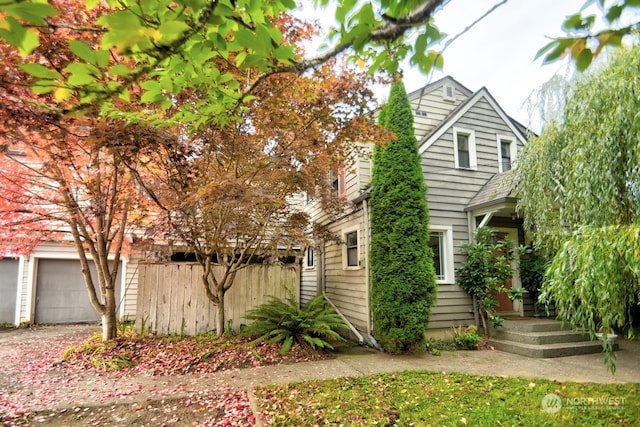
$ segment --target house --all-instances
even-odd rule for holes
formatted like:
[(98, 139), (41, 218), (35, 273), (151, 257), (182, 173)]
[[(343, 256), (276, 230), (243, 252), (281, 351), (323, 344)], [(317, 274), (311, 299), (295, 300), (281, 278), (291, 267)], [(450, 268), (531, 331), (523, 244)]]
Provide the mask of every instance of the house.
[[(451, 77), (445, 77), (410, 94), (409, 98), (414, 114), (414, 126), (421, 156), (430, 214), (430, 244), (433, 249), (438, 287), (437, 304), (433, 307), (427, 333), (436, 335), (455, 326), (475, 323), (473, 302), (470, 296), (456, 284), (455, 271), (463, 261), (461, 245), (472, 241), (474, 230), (480, 226), (490, 226), (509, 236), (518, 244), (524, 244), (522, 222), (515, 213), (516, 199), (513, 195), (509, 170), (514, 167), (518, 152), (526, 142), (527, 129), (508, 116), (485, 88), (473, 92)], [(339, 216), (325, 212), (317, 201), (310, 200), (304, 208), (314, 221), (321, 224), (340, 237), (343, 243), (317, 241), (308, 249), (301, 274), (301, 303), (323, 292), (352, 326), (353, 333), (362, 341), (372, 334), (368, 253), (370, 241), (369, 200), (372, 165), (371, 156), (359, 150), (349, 169), (332, 177), (335, 190), (350, 203), (351, 208)], [(524, 315), (525, 309), (522, 302), (502, 301), (499, 311), (514, 315)], [(512, 280), (512, 287), (521, 287), (517, 273)]]
[[(49, 243), (38, 246), (29, 256), (6, 256), (0, 260), (0, 323), (19, 325), (23, 322), (43, 324), (75, 323), (99, 321), (99, 316), (90, 303), (79, 260), (75, 247), (70, 243)], [(118, 299), (117, 318), (135, 318), (136, 309), (137, 271), (138, 265), (136, 256), (123, 257), (116, 286), (116, 295)]]

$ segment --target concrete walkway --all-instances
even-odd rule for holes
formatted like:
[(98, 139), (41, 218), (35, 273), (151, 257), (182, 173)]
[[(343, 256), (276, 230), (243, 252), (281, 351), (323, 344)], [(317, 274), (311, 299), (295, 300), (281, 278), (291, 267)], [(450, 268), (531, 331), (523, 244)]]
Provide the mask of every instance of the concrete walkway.
[(5, 364), (0, 372), (0, 406), (15, 407), (28, 406), (31, 410), (54, 409), (74, 407), (133, 403), (153, 399), (168, 399), (186, 397), (194, 393), (228, 387), (242, 389), (271, 384), (279, 384), (309, 380), (360, 376), (377, 373), (410, 370), (422, 370), (440, 372), (457, 372), (478, 375), (513, 376), (528, 378), (544, 378), (564, 382), (568, 381), (602, 383), (640, 383), (640, 341), (621, 340), (616, 362), (617, 370), (614, 376), (607, 370), (602, 353), (549, 359), (535, 359), (494, 350), (443, 352), (441, 356), (394, 356), (378, 352), (366, 347), (353, 347), (337, 355), (335, 359), (225, 371), (213, 374), (199, 374), (172, 376), (143, 376), (127, 377), (116, 371), (102, 373), (69, 371), (52, 366), (71, 336), (78, 341), (89, 335), (91, 326), (70, 326), (45, 327), (32, 330), (0, 333), (0, 359)]
[(278, 384), (315, 379), (327, 379), (340, 377), (359, 376), (384, 372), (394, 372), (406, 370), (421, 370), (443, 372), (455, 372), (479, 375), (510, 376), (529, 378), (543, 378), (564, 382), (569, 381), (599, 383), (640, 383), (640, 341), (621, 341), (616, 361), (616, 371), (613, 375), (605, 365), (602, 354), (595, 354), (546, 359), (535, 359), (494, 350), (443, 352), (441, 356), (393, 356), (365, 348), (354, 348), (347, 352), (338, 354), (337, 359), (248, 369), (232, 372), (224, 372), (217, 375), (218, 379), (242, 387), (270, 384)]
[[(602, 353), (546, 359), (535, 359), (494, 350), (442, 352), (442, 356), (392, 356), (364, 347), (356, 347), (337, 355), (336, 359), (259, 367), (246, 369), (225, 371), (216, 374), (163, 377), (130, 378), (122, 378), (110, 386), (118, 389), (120, 396), (111, 403), (126, 403), (138, 401), (150, 390), (170, 398), (179, 398), (217, 386), (227, 386), (238, 389), (246, 389), (256, 386), (297, 382), (308, 380), (361, 376), (378, 373), (411, 370), (422, 370), (440, 372), (456, 372), (477, 375), (508, 376), (529, 378), (544, 378), (561, 382), (620, 383), (640, 383), (640, 341), (623, 341), (617, 354), (615, 374), (611, 374), (605, 365)], [(89, 398), (85, 403), (81, 399), (74, 403), (79, 406), (92, 404)], [(127, 396), (127, 390), (136, 390), (134, 394)], [(109, 381), (101, 383), (109, 388)]]

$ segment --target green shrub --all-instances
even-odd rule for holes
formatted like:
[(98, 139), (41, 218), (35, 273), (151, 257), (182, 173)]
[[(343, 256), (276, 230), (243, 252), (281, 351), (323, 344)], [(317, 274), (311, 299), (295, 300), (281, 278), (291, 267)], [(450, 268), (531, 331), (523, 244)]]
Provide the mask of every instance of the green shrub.
[(452, 328), (453, 341), (458, 349), (469, 350), (476, 350), (481, 339), (481, 338), (477, 333), (477, 329), (474, 325), (470, 325), (464, 329), (462, 329), (462, 326)]
[(246, 336), (258, 337), (253, 342), (265, 340), (270, 343), (282, 343), (280, 354), (288, 352), (295, 343), (314, 350), (334, 349), (334, 344), (345, 340), (336, 331), (348, 327), (332, 306), (327, 302), (323, 295), (318, 295), (307, 303), (301, 308), (295, 299), (290, 297), (285, 301), (275, 297), (270, 297), (270, 301), (251, 310), (245, 315), (246, 319), (254, 321), (240, 332)]
[(509, 238), (499, 239), (494, 230), (487, 227), (481, 227), (476, 230), (474, 243), (462, 245), (465, 261), (456, 273), (457, 281), (460, 287), (476, 298), (478, 310), (486, 338), (488, 338), (488, 325), (487, 321), (491, 321), (494, 326), (501, 324), (503, 320), (495, 314), (498, 305), (497, 294), (509, 291), (504, 285), (505, 281), (513, 276), (514, 270), (511, 263), (514, 261), (513, 244)]
[(543, 282), (546, 268), (549, 262), (549, 258), (543, 255), (537, 250), (531, 246), (526, 246), (522, 251), (519, 258), (520, 274), (522, 287), (527, 290), (534, 303), (537, 312), (538, 304), (538, 299)]
[(435, 302), (437, 289), (432, 250), (429, 246), (429, 212), (426, 197), (427, 191), (421, 166), (418, 146), (413, 127), (413, 114), (403, 83), (398, 81), (392, 88), (388, 104), (382, 110), (379, 121), (382, 126), (393, 131), (397, 138), (382, 146), (376, 148), (374, 154), (371, 201), (371, 305), (374, 335), (379, 344), (389, 353), (411, 352), (420, 354), (425, 351), (426, 343), (424, 334), (432, 306)]

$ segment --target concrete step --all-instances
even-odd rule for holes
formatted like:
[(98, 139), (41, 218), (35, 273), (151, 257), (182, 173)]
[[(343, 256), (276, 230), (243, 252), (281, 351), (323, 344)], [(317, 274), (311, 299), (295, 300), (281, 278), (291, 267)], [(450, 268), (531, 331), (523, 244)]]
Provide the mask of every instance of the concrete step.
[(587, 341), (567, 343), (557, 343), (538, 345), (540, 344), (533, 344), (521, 343), (513, 341), (499, 340), (491, 339), (488, 343), (498, 350), (533, 358), (549, 358), (570, 356), (597, 353), (602, 351), (602, 344), (598, 341)]
[(562, 322), (557, 320), (544, 318), (542, 319), (522, 318), (522, 320), (517, 320), (505, 319), (501, 327), (495, 328), (496, 331), (503, 330), (526, 332), (548, 332), (555, 331), (570, 330), (570, 326), (566, 325), (563, 329)]
[(514, 341), (518, 343), (540, 345), (547, 344), (564, 343), (581, 342), (589, 339), (588, 334), (583, 334), (582, 332), (566, 330), (554, 331), (532, 332), (525, 332), (517, 330), (512, 330), (500, 328), (494, 331), (494, 338), (501, 341)]

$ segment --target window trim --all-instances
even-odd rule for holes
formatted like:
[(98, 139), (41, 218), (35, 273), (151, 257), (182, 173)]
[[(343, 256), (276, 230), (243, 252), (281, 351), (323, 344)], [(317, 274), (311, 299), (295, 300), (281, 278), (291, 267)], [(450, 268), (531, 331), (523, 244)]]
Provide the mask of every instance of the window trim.
[(503, 169), (502, 148), (501, 145), (502, 141), (506, 141), (510, 142), (511, 169), (514, 169), (516, 166), (517, 144), (515, 138), (509, 135), (497, 134), (496, 137), (496, 142), (498, 154), (498, 169), (500, 173), (505, 172)]
[[(454, 156), (455, 168), (465, 170), (477, 170), (477, 157), (475, 135), (475, 131), (463, 128), (453, 127)], [(458, 143), (458, 134), (462, 135), (466, 135), (468, 137), (469, 153), (469, 167), (461, 166), (459, 162)]]
[[(443, 99), (449, 101), (455, 101), (456, 99), (455, 92), (455, 88), (453, 85), (449, 84), (444, 84), (443, 87)], [(447, 89), (451, 89), (451, 91), (452, 95), (448, 95), (447, 91), (449, 90)]]
[[(343, 270), (357, 270), (361, 269), (360, 262), (360, 231), (358, 226), (342, 229), (342, 236), (343, 240), (342, 247), (342, 252)], [(357, 261), (357, 265), (348, 265), (348, 258), (347, 235), (356, 232), (356, 241)]]
[[(315, 253), (314, 249), (311, 246), (307, 248), (305, 255), (305, 269), (311, 270), (316, 268), (315, 257)], [(311, 265), (309, 262), (310, 257), (311, 259)]]
[(329, 172), (329, 181), (332, 188), (332, 192), (335, 196), (340, 197), (345, 197), (346, 193), (346, 172), (344, 167), (341, 167), (337, 170), (331, 169)]
[(430, 224), (429, 229), (429, 233), (443, 233), (442, 241), (443, 249), (442, 247), (443, 261), (441, 266), (443, 269), (443, 279), (438, 279), (435, 281), (439, 284), (455, 284), (455, 271), (454, 264), (453, 241), (453, 225), (440, 225)]

